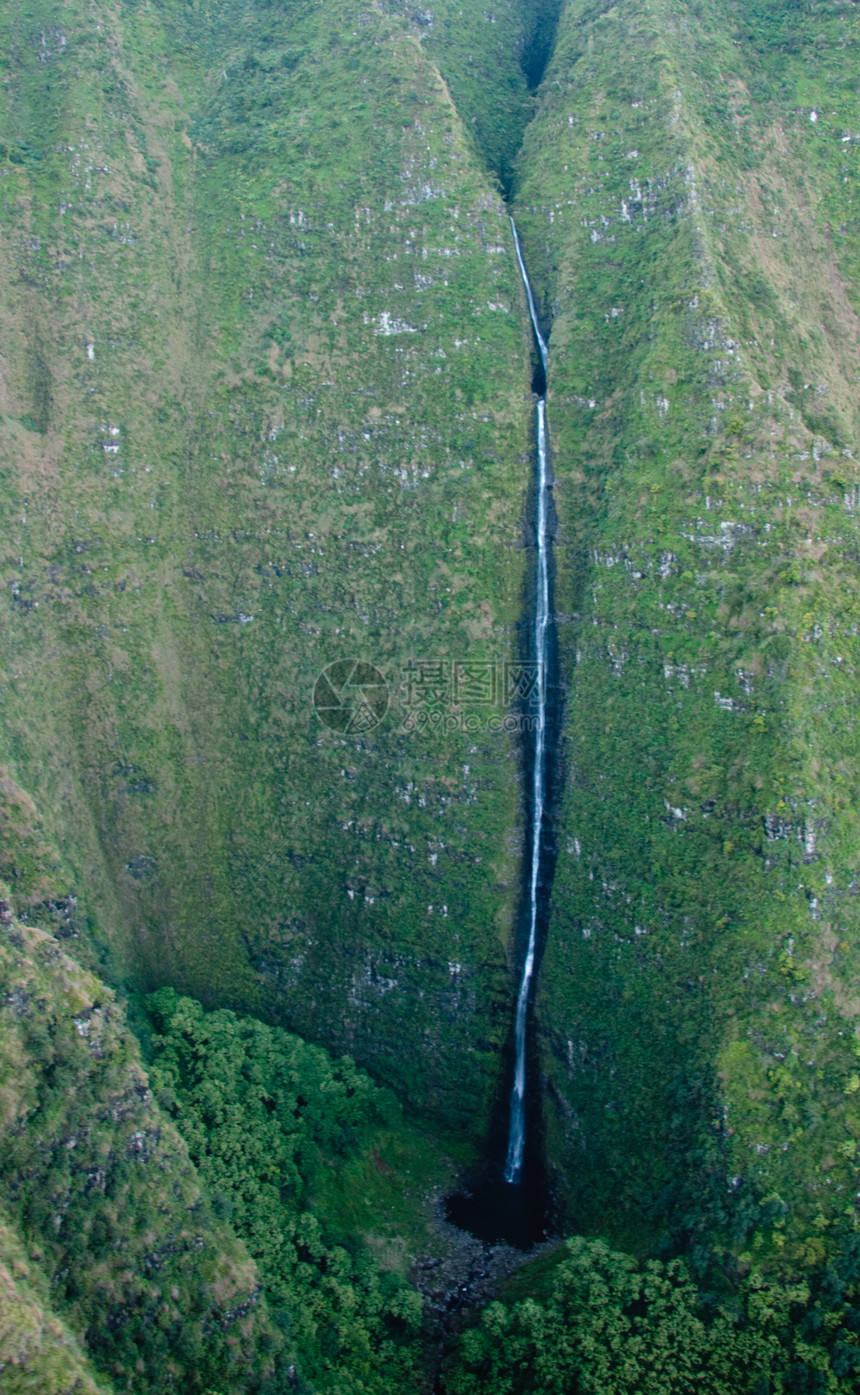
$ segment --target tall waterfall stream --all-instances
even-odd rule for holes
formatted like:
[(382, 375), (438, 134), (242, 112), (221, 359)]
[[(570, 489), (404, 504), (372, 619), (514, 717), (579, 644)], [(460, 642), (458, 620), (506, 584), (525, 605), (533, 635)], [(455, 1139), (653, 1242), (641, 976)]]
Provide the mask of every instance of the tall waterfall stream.
[[(547, 673), (548, 660), (547, 642), (550, 602), (548, 554), (548, 457), (545, 382), (544, 390), (537, 403), (537, 439), (538, 461), (535, 538), (536, 548), (536, 571), (534, 651), (537, 686), (537, 723), (533, 756), (532, 783), (532, 833), (530, 853), (528, 914), (529, 926), (527, 946), (516, 1006), (514, 1083), (511, 1094), (509, 1135), (504, 1177), (506, 1184), (517, 1183), (521, 1177), (525, 1142), (526, 1026), (537, 944), (542, 837), (546, 794)], [(516, 227), (512, 217), (511, 224), (519, 268), (526, 292), (532, 325), (545, 377), (548, 364), (547, 345), (543, 337)]]
[[(536, 405), (537, 464), (534, 517), (535, 571), (529, 606), (534, 605), (530, 653), (535, 675), (533, 694), (534, 742), (531, 752), (529, 796), (531, 833), (524, 879), (524, 920), (528, 930), (516, 1004), (513, 1038), (513, 1077), (507, 1121), (507, 1146), (503, 1170), (490, 1158), (480, 1179), (471, 1187), (447, 1199), (447, 1215), (452, 1222), (487, 1242), (505, 1241), (526, 1249), (546, 1233), (546, 1196), (540, 1168), (528, 1161), (526, 1153), (527, 1123), (538, 1116), (527, 1100), (528, 1080), (529, 1014), (549, 872), (545, 830), (548, 794), (551, 733), (550, 709), (551, 619), (550, 552), (551, 532), (550, 475), (546, 405), (547, 344), (541, 328), (516, 226), (511, 218), (513, 240), (539, 359), (532, 382), (538, 398)], [(501, 1152), (501, 1136), (489, 1150), (498, 1160)]]

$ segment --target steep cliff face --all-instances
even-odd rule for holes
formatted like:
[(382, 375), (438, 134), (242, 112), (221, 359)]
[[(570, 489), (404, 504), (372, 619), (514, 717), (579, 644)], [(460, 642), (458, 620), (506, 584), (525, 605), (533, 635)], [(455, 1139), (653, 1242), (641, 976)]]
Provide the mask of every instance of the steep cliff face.
[[(36, 799), (111, 973), (153, 987), (168, 980), (211, 1002), (241, 1004), (358, 1056), (422, 1109), (479, 1134), (495, 1084), (510, 998), (507, 952), (519, 869), (515, 745), (488, 725), (505, 717), (523, 574), (522, 521), (530, 471), (528, 336), (503, 205), (435, 67), (401, 19), (350, 3), (206, 8), (62, 6), (39, 2), (5, 11), (1, 181), (3, 281), (2, 438), (5, 572), (3, 742), (10, 778)], [(326, 725), (313, 711), (314, 682), (330, 662), (356, 658), (380, 669), (391, 705), (381, 724), (384, 689), (352, 688)]]
[(798, 1264), (821, 1260), (856, 1191), (857, 751), (855, 730), (858, 297), (856, 22), (850, 5), (568, 4), (325, 4), (115, 7), (33, 2), (5, 9), (0, 103), (1, 409), (4, 608), (0, 805), (16, 908), (71, 936), (114, 977), (148, 989), (168, 982), (213, 1004), (247, 1009), (358, 1058), (413, 1106), (473, 1144), (485, 1131), (511, 1021), (513, 943), (525, 813), (521, 739), (500, 729), (518, 684), (531, 593), (527, 502), (533, 457), (529, 329), (500, 190), (509, 191), (550, 340), (549, 415), (557, 517), (554, 594), (565, 694), (556, 878), (537, 1003), (549, 1153), (568, 1223), (652, 1244), (698, 1238)]
[(506, 0), (488, 10), (473, 3), (461, 5), (458, 0), (439, 0), (428, 8), (412, 0), (386, 0), (383, 9), (397, 16), (438, 69), (449, 90), (468, 137), (481, 162), (508, 196), (515, 178), (517, 160), (526, 127), (535, 113), (535, 93), (553, 49), (561, 0)]
[(857, 749), (856, 725), (858, 288), (856, 22), (846, 6), (816, 7), (815, 15), (748, 4), (726, 7), (632, 4), (605, 9), (569, 3), (521, 158), (516, 215), (551, 330), (549, 398), (558, 516), (556, 602), (566, 678), (565, 783), (556, 812), (559, 855), (538, 1006), (551, 1152), (574, 1218), (641, 1236), (716, 1234), (737, 1247), (752, 1225), (757, 1257), (821, 1258), (856, 1191)]
[(0, 986), (2, 990), (0, 1077), (4, 1218), (0, 1233), (0, 1281), (3, 1285), (2, 1388), (100, 1391), (83, 1344), (115, 1389), (204, 1391), (215, 1382), (225, 1390), (265, 1388), (283, 1342), (268, 1313), (258, 1272), (245, 1247), (213, 1215), (177, 1130), (153, 1098), (121, 1010), (106, 986), (66, 956), (52, 936), (14, 921), (6, 901), (0, 899)]
[(99, 1381), (79, 1343), (63, 1322), (51, 1312), (48, 1283), (28, 1258), (24, 1248), (11, 1228), (4, 1224), (0, 1229), (0, 1300), (3, 1314), (0, 1329), (0, 1369), (5, 1389), (13, 1395), (33, 1389), (52, 1395), (107, 1395), (108, 1385)]
[(248, 1391), (263, 1395), (290, 1389), (327, 1395), (387, 1395), (430, 1388), (422, 1300), (407, 1278), (417, 1255), (456, 1262), (456, 1251), (431, 1229), (433, 1193), (446, 1185), (452, 1168), (425, 1133), (406, 1123), (392, 1092), (382, 1090), (348, 1058), (338, 1061), (283, 1030), (225, 1010), (212, 1012), (166, 988), (134, 1008), (147, 1047), (146, 1066), (122, 1005), (107, 986), (66, 954), (55, 937), (14, 917), (4, 896), (0, 900), (0, 1168), (4, 1201), (0, 1225), (0, 1380), (3, 1390), (168, 1392)]

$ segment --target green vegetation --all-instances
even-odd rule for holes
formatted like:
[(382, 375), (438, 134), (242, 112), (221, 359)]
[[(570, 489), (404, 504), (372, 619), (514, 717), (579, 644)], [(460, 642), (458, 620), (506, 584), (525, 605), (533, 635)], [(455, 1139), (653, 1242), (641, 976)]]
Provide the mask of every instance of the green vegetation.
[(613, 1252), (602, 1241), (570, 1240), (539, 1295), (510, 1303), (492, 1302), (478, 1325), (464, 1335), (444, 1387), (452, 1395), (517, 1395), (539, 1390), (545, 1395), (679, 1395), (694, 1391), (709, 1395), (771, 1395), (812, 1390), (847, 1395), (856, 1388), (860, 1359), (856, 1298), (857, 1246), (846, 1267), (853, 1283), (848, 1290), (835, 1271), (828, 1276), (827, 1290), (812, 1298), (806, 1285), (747, 1284), (743, 1309), (704, 1304), (682, 1261), (636, 1263), (631, 1257)]
[(36, 1266), (29, 1262), (24, 1248), (10, 1227), (0, 1221), (0, 1383), (7, 1395), (74, 1395), (109, 1395), (109, 1387), (105, 1379), (98, 1379), (79, 1343), (62, 1321), (52, 1314), (48, 1284)]
[(178, 1388), (200, 1394), (216, 1386), (221, 1392), (271, 1390), (282, 1342), (261, 1298), (258, 1271), (243, 1244), (216, 1217), (197, 1179), (183, 1140), (152, 1099), (134, 1041), (111, 991), (66, 956), (50, 934), (16, 923), (0, 900), (0, 992), (3, 1001), (0, 1040), (0, 1096), (3, 1102), (0, 1168), (5, 1204), (3, 1261), (6, 1273), (3, 1327), (3, 1388), (48, 1390), (99, 1389), (72, 1333), (115, 1391), (162, 1392)]
[[(716, 1255), (789, 1279), (836, 1254), (842, 1223), (855, 1224), (857, 1120), (854, 1093), (859, 929), (855, 891), (858, 824), (856, 495), (857, 413), (857, 19), (842, 6), (801, 10), (633, 3), (605, 10), (569, 3), (520, 158), (516, 217), (552, 332), (549, 407), (558, 515), (556, 602), (567, 691), (556, 879), (537, 1007), (551, 1156), (575, 1226), (644, 1253), (685, 1253), (698, 1276)], [(794, 56), (783, 48), (789, 28), (800, 44)]]
[(403, 19), (409, 31), (420, 41), (423, 51), (437, 63), (480, 161), (496, 176), (506, 196), (511, 190), (524, 131), (535, 110), (534, 89), (538, 86), (553, 45), (561, 0), (504, 0), (488, 9), (446, 0), (425, 7), (419, 0), (385, 0), (383, 8)]
[[(88, 6), (31, 0), (0, 8), (0, 268), (4, 359), (0, 430), (4, 591), (0, 758), (38, 810), (41, 841), (57, 850), (57, 895), (76, 894), (79, 919), (107, 977), (148, 990), (164, 984), (265, 1016), (360, 1061), (438, 1123), (480, 1139), (490, 1111), (510, 1012), (509, 943), (517, 890), (518, 758), (513, 742), (452, 700), (451, 665), (462, 660), (499, 664), (516, 652), (522, 575), (521, 520), (530, 477), (529, 340), (505, 210), (434, 64), (398, 19), (357, 3)], [(391, 686), (391, 713), (377, 729), (347, 735), (326, 729), (312, 710), (313, 683), (328, 662), (353, 655), (377, 664)], [(446, 665), (445, 726), (404, 729), (408, 662)]]
[(382, 1272), (365, 1244), (330, 1232), (326, 1206), (318, 1202), (328, 1173), (341, 1171), (357, 1154), (372, 1154), (379, 1166), (393, 1172), (382, 1154), (400, 1119), (395, 1101), (346, 1060), (334, 1063), (326, 1053), (276, 1028), (224, 1011), (206, 1014), (198, 1004), (165, 988), (147, 1000), (157, 1031), (152, 1043), (151, 1082), (159, 1102), (180, 1128), (201, 1181), (258, 1263), (267, 1299), (293, 1342), (299, 1366), (314, 1390), (354, 1393), (413, 1391), (421, 1386), (422, 1301), (398, 1274)]
[[(590, 0), (283, 0), (127, 0), (0, 0), (0, 837), (3, 1078), (0, 1381), (12, 1389), (218, 1392), (420, 1390), (434, 1375), (412, 1264), (443, 1246), (432, 1200), (477, 1158), (504, 1092), (525, 808), (518, 741), (493, 727), (507, 696), (454, 692), (455, 663), (498, 675), (525, 647), (531, 592), (527, 518), (533, 451), (529, 328), (501, 191), (511, 200), (550, 339), (549, 412), (556, 512), (554, 596), (565, 703), (556, 808), (558, 859), (534, 1021), (550, 1177), (568, 1243), (525, 1268), (448, 1355), (450, 1395), (525, 1389), (821, 1395), (856, 1387), (860, 1124), (860, 751), (857, 718), (860, 397), (860, 27), (843, 0), (623, 0), (607, 8)], [(326, 664), (353, 655), (383, 670), (391, 712), (373, 729), (332, 731), (313, 712), (313, 685)], [(423, 724), (406, 721), (415, 661), (423, 665)], [(145, 1043), (154, 1096), (115, 989)]]
[(275, 1392), (290, 1388), (353, 1395), (425, 1389), (426, 1340), (421, 1299), (404, 1277), (417, 1247), (428, 1245), (428, 1197), (449, 1175), (425, 1137), (404, 1123), (398, 1103), (347, 1060), (339, 1061), (277, 1028), (223, 1010), (206, 1014), (200, 1005), (165, 988), (148, 999), (149, 1016), (136, 1015), (150, 1057), (148, 1076), (114, 993), (62, 952), (53, 936), (15, 920), (0, 899), (1, 1098), (0, 1171), (8, 1206), (0, 1230), (0, 1383), (3, 1389), (55, 1392), (127, 1390), (147, 1395), (169, 1390)]

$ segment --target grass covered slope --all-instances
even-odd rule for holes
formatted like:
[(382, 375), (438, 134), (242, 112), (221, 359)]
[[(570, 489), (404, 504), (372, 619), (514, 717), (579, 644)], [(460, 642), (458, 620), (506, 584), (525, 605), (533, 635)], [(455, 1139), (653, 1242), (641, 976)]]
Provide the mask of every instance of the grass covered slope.
[(420, 43), (423, 51), (437, 64), (468, 135), (483, 164), (496, 178), (507, 196), (514, 180), (517, 158), (525, 130), (535, 111), (534, 89), (538, 86), (553, 46), (561, 0), (505, 0), (489, 9), (456, 0), (438, 0), (430, 7), (412, 0), (385, 0), (383, 10), (397, 15)]
[(269, 1389), (285, 1347), (262, 1298), (258, 1270), (242, 1243), (213, 1214), (178, 1132), (152, 1098), (135, 1043), (110, 990), (63, 953), (53, 936), (14, 920), (4, 899), (0, 905), (0, 961), (2, 976), (2, 1175), (4, 1199), (3, 1257), (6, 1293), (3, 1330), (3, 1388), (51, 1390), (98, 1389), (81, 1345), (115, 1389), (145, 1392), (182, 1388), (191, 1392)]
[[(165, 988), (147, 1000), (156, 1033), (152, 1041), (150, 1079), (160, 1103), (180, 1127), (201, 1180), (257, 1262), (268, 1301), (290, 1335), (307, 1389), (338, 1393), (413, 1391), (424, 1387), (421, 1297), (404, 1280), (416, 1236), (408, 1233), (421, 1209), (415, 1198), (433, 1175), (425, 1140), (409, 1135), (393, 1096), (378, 1089), (348, 1058), (334, 1062), (324, 1051), (282, 1031), (226, 1011), (205, 1014), (200, 1005)], [(358, 1226), (341, 1223), (349, 1193), (357, 1205)]]
[(819, 6), (813, 16), (776, 7), (624, 3), (606, 11), (575, 2), (564, 9), (556, 50), (521, 157), (517, 217), (552, 333), (549, 407), (559, 520), (556, 602), (568, 689), (557, 876), (538, 1001), (551, 1152), (574, 1223), (611, 1228), (640, 1244), (686, 1243), (700, 1258), (714, 1243), (757, 1263), (803, 1268), (836, 1253), (842, 1228), (854, 1226), (860, 1116), (856, 1113), (857, 846), (858, 834), (856, 484), (858, 350), (857, 25), (848, 6)]
[[(518, 807), (512, 746), (485, 719), (505, 714), (502, 700), (453, 701), (452, 664), (469, 660), (498, 665), (515, 652), (522, 564), (520, 525), (531, 465), (527, 330), (505, 212), (435, 68), (399, 20), (355, 3), (97, 8), (36, 1), (2, 12), (4, 80), (0, 92), (0, 259), (3, 277), (0, 454), (4, 572), (2, 742), (9, 778), (34, 798), (109, 972), (150, 988), (168, 980), (211, 1002), (245, 1006), (356, 1056), (423, 1110), (478, 1135), (484, 1123), (509, 1013), (508, 945), (516, 890)], [(325, 664), (354, 656), (380, 667), (391, 691), (391, 712), (374, 731), (330, 732), (313, 713), (313, 685)], [(445, 709), (449, 726), (406, 722), (411, 698), (419, 717)], [(425, 664), (416, 690), (408, 662)]]
[(121, 1004), (102, 982), (65, 953), (55, 937), (14, 917), (4, 899), (0, 903), (0, 1100), (0, 1168), (5, 1200), (0, 1227), (0, 1385), (4, 1390), (105, 1391), (273, 1392), (294, 1389), (339, 1395), (379, 1395), (426, 1389), (428, 1348), (422, 1300), (408, 1279), (415, 1258), (446, 1243), (432, 1228), (433, 1196), (450, 1183), (452, 1165), (422, 1132), (406, 1124), (392, 1092), (381, 1090), (347, 1058), (338, 1060), (282, 1030), (228, 1011), (205, 1012), (199, 1003), (164, 988), (133, 1008), (145, 1049), (145, 1068)]
[(64, 1324), (51, 1310), (49, 1286), (37, 1267), (28, 1261), (26, 1252), (12, 1229), (0, 1223), (0, 1376), (4, 1390), (16, 1395), (31, 1391), (47, 1395), (108, 1395), (109, 1388), (106, 1382), (97, 1378), (79, 1343)]

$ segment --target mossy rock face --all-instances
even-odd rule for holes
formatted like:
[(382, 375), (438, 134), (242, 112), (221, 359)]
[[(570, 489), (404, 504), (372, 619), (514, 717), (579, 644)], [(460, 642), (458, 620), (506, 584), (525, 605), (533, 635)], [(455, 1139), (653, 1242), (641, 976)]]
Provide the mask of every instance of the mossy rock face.
[(549, 410), (557, 521), (553, 586), (566, 707), (557, 808), (558, 864), (536, 1007), (549, 1156), (567, 1221), (656, 1247), (723, 1245), (736, 1262), (802, 1266), (828, 1257), (836, 1222), (856, 1193), (856, 588), (858, 290), (856, 22), (845, 6), (807, 11), (763, 4), (501, 6), (328, 3), (96, 7), (34, 1), (1, 9), (0, 190), (2, 540), (6, 589), (0, 717), (5, 875), (19, 876), (14, 908), (61, 921), (107, 976), (147, 991), (169, 984), (213, 1006), (253, 1012), (357, 1059), (420, 1114), (475, 1147), (504, 1088), (526, 805), (520, 791), (524, 752), (502, 722), (512, 665), (526, 652), (531, 596), (528, 514), (533, 461), (530, 331), (500, 188), (509, 190), (550, 341)]
[(3, 1223), (0, 1227), (0, 1290), (3, 1316), (0, 1328), (0, 1364), (4, 1389), (13, 1395), (36, 1391), (51, 1395), (109, 1395), (109, 1385), (97, 1377), (79, 1343), (63, 1322), (51, 1310), (49, 1287), (44, 1277), (30, 1260), (13, 1229)]
[[(91, 9), (36, 2), (0, 16), (16, 95), (0, 97), (4, 371), (0, 463), (9, 608), (2, 620), (11, 681), (3, 687), (2, 747), (10, 778), (37, 800), (44, 829), (91, 924), (105, 972), (149, 989), (168, 981), (206, 1000), (254, 1010), (361, 1059), (419, 1109), (478, 1138), (485, 1126), (509, 1021), (511, 935), (518, 879), (519, 750), (502, 730), (506, 662), (519, 656), (524, 514), (532, 467), (528, 329), (504, 205), (435, 65), (406, 19), (352, 3)], [(386, 716), (356, 700), (342, 723), (314, 710), (315, 683), (330, 663), (354, 659), (377, 668), (390, 694)], [(456, 664), (479, 676), (473, 698), (455, 690)], [(513, 57), (510, 90), (528, 95)]]
[(16, 920), (0, 896), (0, 975), (3, 1005), (0, 1026), (0, 1089), (3, 1101), (2, 1138), (3, 1224), (0, 1228), (0, 1273), (4, 1294), (0, 1355), (3, 1390), (162, 1392), (180, 1386), (189, 1392), (263, 1390), (273, 1377), (279, 1356), (289, 1355), (267, 1309), (257, 1268), (243, 1244), (214, 1215), (178, 1130), (152, 1097), (136, 1043), (111, 990), (64, 953), (54, 936)]
[[(855, 1026), (858, 928), (855, 889), (858, 821), (856, 495), (858, 311), (855, 136), (858, 25), (835, 10), (810, 21), (748, 6), (685, 8), (629, 3), (597, 16), (589, 6), (569, 5), (520, 158), (516, 216), (550, 330), (549, 412), (559, 520), (555, 588), (566, 685), (565, 784), (556, 809), (559, 853), (538, 1003), (550, 1151), (573, 1224), (615, 1231), (644, 1246), (714, 1241), (776, 1267), (823, 1259), (856, 1191)], [(787, 32), (801, 44), (797, 58), (784, 56)]]
[(287, 1389), (384, 1394), (428, 1389), (422, 1298), (409, 1281), (418, 1253), (447, 1249), (434, 1218), (434, 1197), (452, 1183), (454, 1164), (427, 1132), (405, 1122), (399, 1102), (354, 1065), (275, 1027), (225, 1010), (207, 1011), (168, 987), (130, 1006), (147, 1055), (144, 1063), (125, 1008), (106, 985), (67, 954), (54, 936), (15, 917), (0, 882), (0, 1173), (5, 1201), (0, 1228), (0, 1380), (3, 1390), (104, 1393), (111, 1389), (154, 1395), (179, 1388), (200, 1395), (209, 1390), (267, 1395)]

